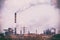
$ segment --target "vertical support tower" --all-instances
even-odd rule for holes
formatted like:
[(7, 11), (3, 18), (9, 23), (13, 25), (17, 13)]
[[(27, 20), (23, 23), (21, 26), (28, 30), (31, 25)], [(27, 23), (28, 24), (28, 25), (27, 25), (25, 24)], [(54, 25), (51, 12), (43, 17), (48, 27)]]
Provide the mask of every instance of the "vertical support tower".
[[(15, 13), (15, 20), (14, 21), (16, 25), (16, 21), (17, 13)], [(15, 29), (15, 36), (17, 34), (16, 30), (16, 26)]]

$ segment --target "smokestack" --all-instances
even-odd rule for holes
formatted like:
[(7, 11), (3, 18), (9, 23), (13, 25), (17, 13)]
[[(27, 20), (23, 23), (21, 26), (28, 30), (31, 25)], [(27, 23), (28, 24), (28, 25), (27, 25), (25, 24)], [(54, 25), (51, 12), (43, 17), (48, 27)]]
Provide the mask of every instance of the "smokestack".
[(23, 34), (25, 34), (25, 27), (23, 27)]
[[(14, 22), (16, 24), (16, 17), (17, 17), (17, 13), (15, 12), (15, 14), (14, 14)], [(18, 33), (16, 32), (16, 27), (15, 27), (15, 35)], [(16, 26), (17, 26), (17, 25)]]
[(15, 24), (16, 22), (17, 12), (16, 14), (15, 12)]
[(36, 30), (36, 35), (37, 33), (37, 28)]
[(16, 29), (15, 27), (15, 36), (17, 34)]
[(20, 30), (20, 34), (22, 34), (22, 30)]
[(30, 34), (30, 31), (28, 29), (28, 34)]

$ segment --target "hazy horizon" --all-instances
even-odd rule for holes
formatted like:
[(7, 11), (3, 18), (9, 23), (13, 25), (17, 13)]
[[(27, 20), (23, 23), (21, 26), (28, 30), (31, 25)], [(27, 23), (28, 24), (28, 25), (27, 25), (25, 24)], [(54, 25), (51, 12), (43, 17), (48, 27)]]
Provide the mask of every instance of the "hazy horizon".
[[(19, 12), (17, 13), (17, 25), (18, 27), (17, 27), (17, 33), (20, 33), (20, 30), (22, 30), (22, 27), (24, 27), (25, 26), (26, 27), (26, 33), (29, 30), (31, 33), (35, 33), (37, 28), (37, 33), (43, 33), (44, 30), (48, 29), (48, 28), (50, 29), (50, 28), (56, 28), (57, 29), (58, 26), (58, 12), (57, 9), (55, 8), (55, 6), (51, 5), (51, 1), (47, 1), (47, 0), (39, 0), (39, 1), (36, 0), (7, 0), (5, 2), (2, 10), (2, 29), (6, 29), (10, 27), (10, 28), (13, 28), (14, 29), (16, 27), (16, 24), (14, 23), (14, 13), (19, 10)], [(46, 4), (37, 4), (39, 2), (43, 3), (46, 2)], [(31, 4), (34, 4), (34, 5), (31, 5)], [(19, 9), (20, 9), (20, 10)]]

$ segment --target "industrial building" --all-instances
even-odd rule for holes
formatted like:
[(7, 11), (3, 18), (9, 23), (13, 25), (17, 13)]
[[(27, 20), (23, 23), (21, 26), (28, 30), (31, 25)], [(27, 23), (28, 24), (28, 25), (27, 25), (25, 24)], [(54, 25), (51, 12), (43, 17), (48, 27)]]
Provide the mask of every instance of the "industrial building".
[(1, 10), (0, 13), (0, 34), (4, 33), (2, 34), (5, 36), (2, 36), (6, 39), (9, 38), (7, 39), (16, 40), (33, 40), (31, 39), (36, 40), (41, 40), (39, 39), (46, 40), (50, 40), (52, 39), (50, 38), (55, 39), (51, 37), (55, 36), (53, 35), (60, 34), (60, 0), (48, 0), (50, 1), (46, 0), (22, 0), (24, 1), (18, 0), (19, 1), (15, 0), (11, 1), (13, 0), (4, 0), (6, 1), (1, 1), (2, 3), (0, 5), (1, 6), (0, 9)]

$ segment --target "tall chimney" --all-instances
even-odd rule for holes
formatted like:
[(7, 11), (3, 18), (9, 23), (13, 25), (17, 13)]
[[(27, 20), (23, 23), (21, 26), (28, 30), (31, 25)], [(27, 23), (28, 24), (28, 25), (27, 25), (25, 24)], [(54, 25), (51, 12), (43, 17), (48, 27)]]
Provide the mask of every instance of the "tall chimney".
[(22, 30), (20, 30), (20, 34), (22, 34)]
[(17, 34), (16, 29), (15, 27), (15, 36)]
[[(14, 18), (14, 22), (16, 25), (17, 27), (16, 21), (17, 13), (15, 11)], [(16, 30), (16, 26), (15, 29), (15, 36), (17, 34)]]
[(25, 34), (25, 27), (23, 27), (23, 34)]
[(15, 13), (15, 22), (16, 24), (16, 19), (17, 13)]
[(37, 28), (36, 30), (36, 35), (37, 33)]

